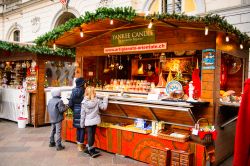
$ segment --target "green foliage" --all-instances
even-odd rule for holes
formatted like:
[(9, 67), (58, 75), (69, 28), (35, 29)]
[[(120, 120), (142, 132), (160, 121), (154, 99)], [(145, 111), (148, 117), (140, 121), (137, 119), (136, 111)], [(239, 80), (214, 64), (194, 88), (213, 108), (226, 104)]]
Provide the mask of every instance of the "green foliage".
[(183, 14), (185, 13), (177, 14), (175, 13), (171, 14), (165, 13), (167, 14), (155, 14), (152, 16), (148, 16), (147, 19), (151, 19), (154, 18), (160, 21), (163, 20), (167, 21), (168, 20), (176, 20), (184, 22), (190, 22), (203, 23), (208, 26), (210, 25), (214, 25), (221, 30), (226, 32), (227, 33), (231, 34), (235, 34), (238, 38), (240, 42), (243, 42), (249, 40), (249, 38), (247, 34), (246, 33), (242, 33), (235, 27), (227, 22), (224, 17), (222, 17), (219, 15), (210, 13), (204, 16), (190, 16)]
[(28, 46), (30, 45), (25, 46), (21, 46), (17, 44), (13, 43), (6, 42), (4, 41), (0, 41), (0, 50), (3, 50), (13, 52), (30, 52), (35, 54), (44, 55), (51, 55), (60, 56), (75, 57), (75, 54), (74, 50), (66, 49), (56, 48), (55, 50), (50, 48), (46, 46)]
[(87, 24), (91, 22), (94, 22), (108, 18), (112, 19), (116, 19), (128, 21), (132, 21), (133, 19), (136, 15), (135, 10), (131, 7), (127, 7), (121, 8), (123, 7), (113, 8), (106, 8), (102, 7), (104, 8), (99, 8), (93, 13), (87, 11), (84, 16), (81, 16), (78, 18), (71, 19), (64, 24), (59, 26), (51, 31), (49, 32), (48, 32), (42, 36), (38, 37), (35, 41), (37, 45), (45, 45), (50, 41), (56, 40), (58, 38), (66, 32), (76, 27), (80, 27), (83, 23)]
[[(136, 15), (135, 10), (131, 7), (127, 7), (121, 8), (123, 7), (112, 8), (108, 8), (102, 7), (104, 8), (99, 8), (94, 12), (87, 12), (82, 16), (78, 18), (75, 18), (70, 20), (64, 24), (43, 35), (43, 36), (38, 37), (35, 41), (37, 45), (45, 45), (49, 42), (55, 40), (64, 34), (64, 32), (70, 31), (72, 29), (76, 27), (80, 27), (83, 24), (87, 24), (91, 22), (94, 22), (108, 18), (113, 19), (124, 20), (130, 22), (132, 22), (134, 18)], [(154, 14), (145, 18), (149, 20), (153, 19), (161, 21), (163, 20), (167, 21), (170, 20), (174, 20), (188, 22), (194, 22), (203, 23), (206, 25), (215, 25), (221, 30), (231, 34), (235, 34), (238, 38), (240, 42), (248, 41), (249, 37), (246, 33), (241, 33), (237, 28), (230, 24), (222, 17), (217, 14), (212, 14), (210, 13), (202, 17), (203, 16), (190, 16), (186, 15), (183, 13), (179, 14), (175, 13), (171, 14), (167, 13), (162, 14)]]

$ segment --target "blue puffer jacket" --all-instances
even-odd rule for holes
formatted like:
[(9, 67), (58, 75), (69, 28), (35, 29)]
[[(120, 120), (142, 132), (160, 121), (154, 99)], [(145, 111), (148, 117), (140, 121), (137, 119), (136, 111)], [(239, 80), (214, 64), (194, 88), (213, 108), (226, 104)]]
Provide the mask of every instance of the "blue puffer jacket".
[(84, 93), (84, 91), (82, 87), (76, 87), (72, 89), (72, 90), (71, 96), (69, 102), (69, 106), (73, 111), (73, 126), (76, 128), (82, 128), (80, 127), (81, 113), (81, 103), (83, 99)]

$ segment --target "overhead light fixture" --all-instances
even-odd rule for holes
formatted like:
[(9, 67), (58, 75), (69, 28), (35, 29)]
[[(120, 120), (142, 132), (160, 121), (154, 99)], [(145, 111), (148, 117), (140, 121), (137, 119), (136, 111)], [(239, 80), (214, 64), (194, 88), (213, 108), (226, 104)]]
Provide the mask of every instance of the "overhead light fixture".
[(82, 38), (84, 35), (84, 33), (81, 27), (80, 30), (80, 37)]
[(240, 49), (243, 49), (244, 47), (242, 43), (240, 45)]
[(110, 25), (113, 25), (114, 22), (112, 18), (110, 21)]
[(153, 19), (151, 19), (150, 24), (149, 22), (148, 28), (151, 29), (153, 25)]
[(226, 42), (229, 42), (229, 37), (227, 33), (226, 34), (226, 39), (225, 37)]
[(208, 35), (209, 27), (207, 26), (205, 26), (205, 35), (207, 36)]
[(56, 43), (54, 41), (53, 46), (54, 51), (56, 48)]

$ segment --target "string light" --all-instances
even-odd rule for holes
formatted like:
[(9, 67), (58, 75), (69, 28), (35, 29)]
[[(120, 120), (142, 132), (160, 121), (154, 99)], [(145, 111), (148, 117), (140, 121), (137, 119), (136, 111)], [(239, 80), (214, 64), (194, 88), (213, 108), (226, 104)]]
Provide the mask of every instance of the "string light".
[(151, 29), (153, 25), (153, 19), (151, 19), (150, 24), (149, 22), (148, 28)]
[(80, 29), (80, 37), (82, 38), (84, 35), (84, 31), (83, 33), (82, 29)]
[(54, 51), (56, 48), (56, 43), (54, 41), (53, 46)]
[(226, 35), (226, 39), (225, 37), (226, 42), (229, 42), (229, 37), (227, 33)]
[(240, 45), (240, 49), (243, 49), (244, 47), (242, 43)]
[(209, 28), (208, 26), (205, 26), (205, 34), (207, 37)]
[(114, 22), (112, 18), (110, 21), (110, 25), (113, 25)]

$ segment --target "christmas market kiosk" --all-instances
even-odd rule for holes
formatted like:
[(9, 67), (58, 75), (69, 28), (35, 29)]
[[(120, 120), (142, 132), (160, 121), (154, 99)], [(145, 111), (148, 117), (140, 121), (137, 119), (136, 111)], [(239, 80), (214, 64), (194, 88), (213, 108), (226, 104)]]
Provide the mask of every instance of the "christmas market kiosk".
[[(227, 157), (233, 153), (235, 126), (243, 85), (246, 76), (248, 58), (248, 54), (245, 43), (248, 39), (247, 35), (243, 34), (218, 15), (207, 15), (203, 17), (187, 16), (183, 14), (158, 14), (145, 16), (136, 14), (134, 10), (128, 7), (111, 9), (105, 8), (99, 8), (94, 13), (86, 12), (84, 16), (71, 20), (60, 27), (40, 37), (35, 41), (39, 45), (44, 44), (76, 48), (76, 77), (83, 76), (88, 85), (96, 86), (97, 96), (101, 98), (105, 94), (109, 94), (109, 104), (107, 110), (101, 112), (102, 123), (98, 126), (96, 136), (96, 146), (101, 149), (133, 158), (154, 165), (162, 164), (167, 165), (193, 165), (200, 166), (209, 163), (217, 165)], [(63, 139), (75, 142), (75, 130), (72, 126), (72, 118), (69, 113), (63, 123)]]
[(75, 54), (71, 51), (58, 48), (54, 50), (47, 47), (37, 47), (37, 46), (25, 43), (19, 43), (0, 41), (0, 85), (0, 98), (1, 102), (0, 113), (0, 118), (18, 122), (23, 121), (27, 121), (25, 123), (34, 125), (36, 127), (46, 124), (46, 121), (45, 87), (52, 86), (66, 86), (72, 84), (73, 77), (66, 81), (57, 73), (69, 69), (74, 61)]

